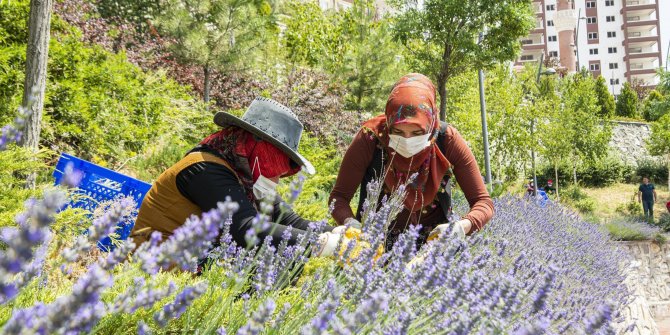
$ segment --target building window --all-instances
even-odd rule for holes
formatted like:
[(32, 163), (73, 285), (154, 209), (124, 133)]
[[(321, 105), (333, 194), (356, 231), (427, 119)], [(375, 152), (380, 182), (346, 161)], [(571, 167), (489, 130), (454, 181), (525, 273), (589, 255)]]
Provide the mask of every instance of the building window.
[(546, 8), (547, 11), (551, 11), (555, 10), (555, 5), (553, 4), (549, 5), (547, 5)]
[(609, 69), (618, 69), (618, 63), (609, 63)]
[(628, 37), (641, 37), (641, 32), (629, 32), (628, 35)]
[(589, 49), (589, 54), (592, 55), (598, 55), (598, 49), (596, 48), (592, 48), (594, 49)]
[(600, 69), (600, 64), (596, 63), (594, 64), (590, 64), (590, 70), (593, 71), (599, 71)]
[(615, 22), (615, 16), (606, 16), (606, 22)]
[(587, 17), (587, 24), (593, 24), (597, 23), (597, 18), (595, 17)]
[(593, 40), (598, 39), (598, 33), (596, 32), (590, 32), (592, 33), (588, 33), (588, 38), (589, 40)]
[(533, 44), (533, 40), (531, 39), (526, 39), (521, 41), (522, 45), (526, 45)]
[(547, 22), (547, 26), (554, 26), (554, 24), (553, 20), (548, 20)]
[(557, 40), (557, 36), (553, 35), (554, 36), (549, 36), (548, 39), (549, 42), (556, 42)]
[(529, 60), (533, 60), (534, 58), (534, 56), (532, 55), (522, 55), (520, 59), (520, 60), (524, 61)]
[(595, 8), (596, 6), (596, 1), (587, 1), (586, 4), (586, 8)]
[(606, 0), (605, 2), (605, 6), (614, 6), (614, 0)]
[(558, 52), (556, 51), (550, 51), (549, 53), (549, 57), (558, 57)]
[(610, 85), (619, 85), (620, 83), (619, 79), (618, 78), (616, 79), (612, 78), (611, 80), (610, 78)]
[(617, 48), (615, 47), (609, 47), (608, 49), (608, 53), (613, 54), (613, 53), (617, 53)]
[(616, 36), (616, 31), (609, 31), (611, 32), (607, 32), (607, 37), (610, 38), (615, 38)]

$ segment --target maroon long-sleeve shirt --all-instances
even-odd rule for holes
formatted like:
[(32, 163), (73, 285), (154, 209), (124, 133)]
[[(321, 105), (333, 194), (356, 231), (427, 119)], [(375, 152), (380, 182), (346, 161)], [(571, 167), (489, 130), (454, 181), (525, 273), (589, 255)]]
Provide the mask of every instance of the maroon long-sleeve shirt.
[[(482, 179), (479, 168), (474, 156), (463, 138), (454, 127), (448, 126), (444, 138), (445, 156), (451, 165), (454, 175), (470, 206), (470, 211), (462, 218), (469, 219), (472, 223), (471, 233), (480, 229), (492, 218), (494, 211), (493, 203)], [(361, 182), (368, 167), (371, 163), (377, 144), (377, 140), (367, 135), (365, 131), (359, 131), (348, 148), (344, 156), (334, 188), (331, 193), (329, 203), (335, 200), (334, 210), (332, 214), (337, 223), (341, 225), (346, 218), (354, 217), (350, 202)], [(422, 212), (420, 222), (424, 227), (432, 227), (445, 222), (445, 216), (438, 204), (430, 210)], [(409, 216), (409, 211), (405, 209), (398, 215), (397, 222), (404, 222)], [(406, 229), (406, 225), (400, 229)]]

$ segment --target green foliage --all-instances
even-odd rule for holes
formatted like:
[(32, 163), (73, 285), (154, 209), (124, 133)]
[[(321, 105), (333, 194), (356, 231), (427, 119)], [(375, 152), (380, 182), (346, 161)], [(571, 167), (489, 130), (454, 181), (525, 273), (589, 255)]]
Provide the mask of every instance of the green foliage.
[[(496, 0), (474, 1), (446, 0), (429, 0), (420, 5), (411, 0), (392, 1), (399, 10), (394, 23), (394, 37), (403, 44), (411, 55), (410, 61), (413, 68), (436, 79), (441, 101), (441, 118), (444, 119), (447, 96), (445, 86), (451, 77), (474, 68), (490, 68), (495, 64), (515, 59), (520, 51), (519, 38), (526, 35), (534, 24), (534, 14), (529, 0), (514, 0), (502, 2)], [(479, 33), (484, 33), (481, 42), (477, 43)]]
[(286, 48), (287, 60), (292, 64), (306, 65), (312, 67), (325, 67), (327, 63), (341, 65), (345, 41), (342, 37), (344, 27), (340, 23), (342, 15), (335, 13), (324, 13), (317, 2), (303, 1), (288, 1), (287, 8), (286, 29), (283, 34), (283, 44)]
[(95, 0), (96, 9), (100, 15), (104, 18), (110, 19), (114, 21), (124, 20), (131, 23), (138, 33), (142, 33), (147, 32), (150, 28), (150, 22), (160, 10), (160, 0)]
[(651, 124), (651, 134), (647, 144), (649, 150), (652, 155), (656, 155), (661, 156), (670, 154), (670, 115), (667, 114), (659, 118), (657, 122)]
[(620, 221), (616, 221), (605, 224), (605, 226), (609, 232), (610, 235), (613, 240), (624, 241), (647, 240), (652, 236), (647, 236), (641, 229), (633, 225), (629, 224), (624, 224)]
[(25, 201), (32, 197), (42, 193), (42, 189), (29, 189), (25, 187), (25, 180), (27, 176), (33, 173), (38, 173), (38, 182), (47, 180), (49, 177), (44, 161), (49, 158), (53, 157), (53, 153), (46, 151), (40, 151), (36, 155), (26, 148), (15, 146), (10, 146), (9, 150), (0, 151), (0, 189), (0, 227), (13, 226), (15, 216), (24, 210), (23, 205)]
[[(330, 217), (328, 210), (329, 207), (328, 200), (330, 193), (335, 183), (341, 162), (341, 158), (332, 142), (327, 140), (321, 142), (319, 139), (308, 134), (304, 134), (300, 142), (299, 150), (304, 157), (314, 164), (316, 170), (316, 174), (307, 178), (304, 182), (302, 192), (295, 203), (293, 205), (293, 209), (304, 218), (315, 221), (324, 219)], [(278, 191), (285, 196), (283, 197), (288, 199), (288, 190), (289, 181), (282, 181)]]
[(615, 101), (607, 86), (605, 79), (600, 75), (596, 81), (595, 89), (598, 101), (598, 105), (600, 108), (599, 114), (602, 118), (609, 119), (614, 116), (615, 110)]
[[(670, 103), (666, 102), (664, 96), (657, 90), (652, 90), (647, 96), (644, 101), (642, 108), (643, 118), (647, 121), (657, 121), (661, 117), (666, 114), (670, 113)], [(670, 98), (666, 100), (670, 102)]]
[[(651, 128), (651, 134), (647, 142), (647, 146), (651, 154), (664, 157), (666, 165), (666, 172), (670, 167), (670, 114), (665, 114), (656, 122), (652, 123)], [(669, 186), (670, 189), (670, 176), (666, 173), (664, 179), (668, 180)]]
[(571, 185), (570, 187), (564, 188), (560, 191), (562, 201), (578, 210), (583, 213), (590, 213), (594, 211), (595, 207), (595, 203), (594, 199), (590, 198), (578, 185)]
[(665, 212), (660, 215), (659, 219), (654, 223), (659, 227), (665, 232), (670, 232), (670, 213)]
[(643, 214), (643, 209), (641, 205), (636, 199), (636, 193), (634, 193), (633, 198), (629, 201), (625, 203), (618, 205), (615, 211), (620, 214), (624, 216), (635, 218), (640, 218)]
[[(79, 41), (79, 34), (74, 28), (63, 25), (51, 40), (42, 135), (42, 143), (60, 152), (67, 152), (104, 165), (122, 162), (142, 152), (147, 144), (161, 140), (171, 143), (193, 143), (213, 128), (210, 114), (192, 98), (190, 89), (171, 80), (162, 72), (145, 73), (127, 61), (124, 54), (112, 54), (98, 47), (86, 45)], [(0, 43), (0, 74), (0, 121), (6, 123), (12, 118), (23, 91), (23, 75), (25, 60), (25, 44), (14, 44)], [(22, 3), (12, 1), (10, 7), (28, 10)], [(24, 15), (19, 11), (11, 11), (17, 15)]]
[(637, 162), (637, 164), (634, 175), (631, 176), (631, 182), (636, 183), (640, 183), (643, 177), (647, 177), (651, 179), (649, 180), (654, 183), (663, 183), (667, 182), (668, 174), (668, 166), (664, 162), (657, 159), (644, 159)]
[(582, 163), (593, 162), (607, 155), (608, 145), (612, 135), (611, 125), (607, 122), (600, 122), (603, 120), (598, 115), (599, 108), (597, 103), (598, 99), (595, 92), (595, 80), (589, 75), (576, 74), (561, 81), (561, 104), (557, 109), (553, 121), (561, 127), (559, 132), (551, 135), (561, 139), (560, 143), (569, 153), (566, 157), (570, 159), (574, 171)]
[(223, 70), (231, 70), (237, 67), (245, 68), (254, 63), (257, 49), (264, 41), (268, 33), (275, 31), (271, 6), (265, 1), (223, 0), (192, 1), (188, 0), (167, 0), (161, 5), (161, 9), (156, 18), (156, 25), (166, 34), (174, 40), (169, 49), (184, 63)]
[(396, 58), (397, 52), (400, 48), (391, 40), (391, 28), (388, 20), (377, 20), (375, 7), (376, 1), (372, 0), (354, 0), (353, 8), (345, 13), (342, 22), (345, 33), (344, 37), (347, 42), (343, 66), (337, 69), (338, 76), (342, 77), (348, 92), (345, 98), (345, 107), (350, 110), (371, 112), (383, 110), (386, 102), (390, 86), (402, 73)]
[(617, 99), (616, 108), (616, 115), (626, 117), (633, 117), (633, 118), (638, 116), (637, 107), (638, 101), (638, 97), (635, 91), (631, 87), (630, 83), (626, 82), (623, 87)]

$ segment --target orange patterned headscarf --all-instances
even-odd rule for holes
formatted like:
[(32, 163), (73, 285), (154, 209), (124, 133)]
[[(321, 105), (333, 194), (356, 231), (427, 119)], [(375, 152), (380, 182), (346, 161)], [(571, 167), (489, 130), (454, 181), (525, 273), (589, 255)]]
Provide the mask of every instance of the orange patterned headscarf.
[[(387, 190), (392, 191), (405, 182), (412, 174), (417, 173), (416, 179), (409, 185), (404, 205), (410, 212), (414, 212), (432, 204), (439, 189), (444, 176), (450, 165), (435, 143), (440, 124), (435, 102), (436, 98), (435, 88), (431, 81), (426, 76), (416, 73), (412, 73), (402, 77), (394, 86), (387, 102), (384, 115), (380, 115), (365, 122), (362, 127), (372, 132), (377, 138), (388, 155), (390, 163), (385, 169), (386, 174), (384, 181)], [(389, 147), (389, 139), (390, 129), (397, 124), (410, 124), (417, 125), (427, 133), (432, 133), (429, 146), (414, 156), (407, 158), (395, 153), (393, 149)]]

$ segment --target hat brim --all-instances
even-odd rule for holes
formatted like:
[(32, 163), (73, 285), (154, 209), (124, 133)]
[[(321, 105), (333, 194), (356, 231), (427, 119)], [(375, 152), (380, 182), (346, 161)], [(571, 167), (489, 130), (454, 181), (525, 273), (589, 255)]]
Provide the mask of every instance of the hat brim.
[(217, 112), (214, 118), (214, 122), (221, 127), (236, 126), (248, 131), (261, 138), (266, 141), (271, 143), (286, 154), (292, 161), (301, 166), (308, 174), (312, 175), (316, 173), (314, 166), (303, 156), (278, 140), (256, 127), (229, 113), (223, 112)]

